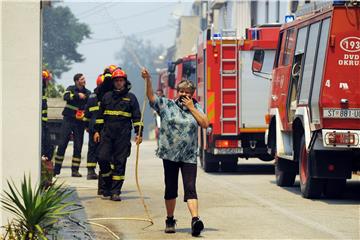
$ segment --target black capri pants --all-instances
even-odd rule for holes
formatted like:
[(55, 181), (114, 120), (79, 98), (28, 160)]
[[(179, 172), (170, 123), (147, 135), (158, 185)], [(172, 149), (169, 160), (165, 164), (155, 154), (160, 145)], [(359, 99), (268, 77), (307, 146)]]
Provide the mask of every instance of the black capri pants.
[(164, 199), (169, 200), (174, 199), (178, 197), (178, 180), (179, 170), (181, 170), (182, 177), (183, 181), (184, 193), (184, 200), (186, 203), (188, 199), (197, 199), (196, 186), (197, 165), (196, 164), (180, 162), (176, 162), (164, 159), (163, 162), (164, 169), (165, 187), (165, 194)]

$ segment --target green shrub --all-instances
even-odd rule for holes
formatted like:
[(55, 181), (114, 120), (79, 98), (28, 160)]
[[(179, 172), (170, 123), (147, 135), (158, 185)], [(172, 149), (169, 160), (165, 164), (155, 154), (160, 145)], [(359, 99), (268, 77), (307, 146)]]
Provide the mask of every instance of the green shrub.
[(65, 209), (75, 204), (72, 202), (65, 202), (73, 192), (63, 187), (63, 184), (57, 184), (55, 183), (46, 189), (40, 186), (35, 186), (35, 189), (32, 189), (31, 180), (29, 176), (28, 180), (24, 175), (20, 190), (17, 188), (13, 181), (7, 183), (9, 190), (2, 193), (0, 200), (3, 209), (14, 215), (15, 219), (5, 227), (6, 234), (4, 239), (24, 239), (28, 240), (39, 239), (47, 239), (46, 235), (52, 228), (54, 224), (62, 217), (73, 212)]

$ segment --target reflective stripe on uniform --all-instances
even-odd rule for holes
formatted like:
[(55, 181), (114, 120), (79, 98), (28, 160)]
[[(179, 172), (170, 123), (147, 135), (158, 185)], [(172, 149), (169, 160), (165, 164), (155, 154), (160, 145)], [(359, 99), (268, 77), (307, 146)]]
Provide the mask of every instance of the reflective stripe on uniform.
[(112, 176), (112, 180), (119, 181), (126, 179), (125, 178), (125, 176)]
[(104, 119), (96, 119), (96, 122), (94, 123), (99, 124), (103, 124), (104, 123)]
[(72, 165), (73, 166), (77, 167), (80, 166), (80, 163), (73, 162)]
[(115, 165), (113, 164), (110, 165), (112, 170), (116, 169), (115, 168)]
[(103, 177), (110, 177), (112, 172), (110, 170), (110, 172), (103, 174), (100, 175)]
[(95, 107), (90, 107), (89, 110), (91, 112), (99, 110), (99, 106), (93, 106)]
[(63, 160), (64, 158), (64, 156), (55, 155), (55, 159), (58, 160)]
[(61, 160), (55, 160), (55, 164), (62, 164), (63, 161)]
[(122, 98), (122, 100), (126, 101), (130, 101), (130, 98)]
[(42, 96), (43, 101), (44, 100), (48, 99), (46, 96)]
[(97, 164), (95, 163), (87, 163), (87, 167), (96, 167)]
[(112, 77), (112, 75), (108, 73), (107, 72), (104, 76), (104, 78), (108, 77)]
[(42, 117), (42, 121), (48, 121), (48, 118), (46, 117)]
[(134, 122), (133, 124), (134, 128), (136, 126), (144, 126), (144, 123), (142, 122)]
[(87, 118), (85, 116), (82, 120), (86, 122), (89, 122), (91, 120)]
[(74, 162), (81, 162), (81, 159), (79, 158), (73, 157), (72, 160)]
[(64, 107), (74, 110), (78, 110), (79, 108), (75, 106), (69, 105), (71, 104), (66, 104), (66, 106)]
[(131, 113), (122, 111), (109, 110), (105, 110), (104, 113), (104, 115), (118, 116), (131, 117), (132, 115)]
[(48, 113), (49, 112), (45, 109), (46, 110), (42, 110), (42, 114)]

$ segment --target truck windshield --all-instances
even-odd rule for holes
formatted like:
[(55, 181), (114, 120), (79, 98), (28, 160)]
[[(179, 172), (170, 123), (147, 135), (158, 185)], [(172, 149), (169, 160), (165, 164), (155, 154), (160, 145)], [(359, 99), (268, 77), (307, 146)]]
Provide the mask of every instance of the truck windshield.
[(186, 79), (191, 81), (194, 82), (195, 82), (196, 78), (196, 61), (194, 60), (188, 60), (190, 61), (185, 61), (183, 64), (183, 66), (182, 79)]

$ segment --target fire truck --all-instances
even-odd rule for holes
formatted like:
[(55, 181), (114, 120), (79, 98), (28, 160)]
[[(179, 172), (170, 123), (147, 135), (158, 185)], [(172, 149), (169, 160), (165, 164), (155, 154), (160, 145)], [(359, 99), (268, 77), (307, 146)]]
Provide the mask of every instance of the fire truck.
[[(317, 198), (323, 195), (327, 197), (339, 197), (345, 188), (346, 180), (352, 178), (352, 171), (360, 170), (360, 45), (360, 11), (359, 2), (354, 1), (350, 2), (339, 1), (328, 5), (312, 13), (299, 17), (294, 21), (283, 25), (279, 34), (279, 41), (272, 74), (272, 87), (267, 118), (269, 122), (266, 140), (269, 152), (275, 159), (275, 172), (277, 186), (293, 186), (296, 177), (299, 173), (301, 193), (304, 198)], [(253, 71), (261, 74), (263, 62), (267, 57), (265, 52), (256, 51), (253, 61)]]
[[(252, 73), (252, 61), (255, 50), (260, 49), (274, 58), (280, 25), (272, 25), (268, 24), (247, 30), (246, 39), (238, 38), (234, 30), (224, 30), (220, 33), (212, 33), (211, 29), (206, 30), (199, 38), (197, 56), (197, 77), (196, 81), (197, 89), (197, 99), (207, 115), (211, 125), (205, 130), (199, 130), (199, 150), (200, 162), (205, 172), (226, 171), (236, 171), (239, 157), (245, 158), (256, 157), (268, 162), (274, 158), (268, 154), (265, 144), (265, 132), (267, 128), (264, 118), (267, 111), (267, 99), (269, 94), (270, 82), (265, 80), (258, 74)], [(267, 58), (263, 64), (264, 69), (272, 70), (273, 60)]]
[(165, 96), (173, 100), (176, 96), (176, 86), (181, 80), (186, 79), (191, 81), (195, 83), (196, 79), (196, 55), (192, 54), (179, 59), (174, 62), (171, 62), (168, 69), (167, 80), (164, 84), (160, 85), (162, 87), (158, 89), (163, 89)]

